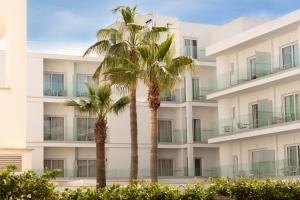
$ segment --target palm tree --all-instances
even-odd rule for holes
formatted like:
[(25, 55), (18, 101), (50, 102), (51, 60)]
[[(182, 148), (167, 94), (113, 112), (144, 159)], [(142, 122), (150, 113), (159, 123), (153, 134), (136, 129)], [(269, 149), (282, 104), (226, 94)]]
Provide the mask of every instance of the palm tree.
[(118, 114), (123, 111), (129, 102), (128, 96), (122, 97), (115, 101), (112, 98), (112, 92), (110, 84), (104, 84), (99, 86), (93, 87), (87, 84), (86, 84), (88, 95), (87, 99), (81, 99), (78, 101), (73, 100), (65, 102), (67, 106), (72, 106), (76, 109), (81, 112), (87, 112), (96, 116), (96, 121), (94, 129), (95, 140), (96, 146), (96, 175), (97, 187), (106, 187), (105, 155), (105, 143), (107, 135), (107, 115), (111, 113)]
[(140, 59), (138, 50), (139, 42), (139, 38), (144, 27), (136, 24), (134, 20), (137, 12), (135, 7), (129, 7), (119, 6), (112, 11), (122, 16), (122, 20), (116, 23), (114, 27), (102, 29), (97, 32), (97, 42), (88, 48), (84, 55), (85, 56), (92, 53), (97, 53), (105, 56), (95, 73), (93, 78), (98, 78), (101, 73), (103, 74), (105, 79), (110, 80), (114, 84), (121, 87), (122, 89), (126, 88), (129, 92), (130, 102), (130, 120), (131, 142), (131, 153), (130, 176), (130, 181), (138, 178), (138, 137), (137, 122), (136, 99), (136, 91), (140, 69)]
[(142, 75), (144, 82), (148, 89), (148, 102), (151, 115), (151, 142), (150, 165), (150, 176), (152, 182), (157, 182), (158, 173), (157, 156), (158, 145), (157, 120), (157, 111), (160, 106), (160, 95), (162, 91), (169, 91), (173, 89), (175, 85), (181, 78), (181, 74), (186, 70), (188, 66), (192, 67), (193, 62), (192, 58), (181, 56), (174, 58), (173, 59), (172, 52), (173, 35), (167, 35), (166, 39), (159, 44), (158, 41), (160, 40), (159, 36), (167, 30), (163, 28), (153, 28), (144, 35), (144, 44), (139, 49), (145, 68)]

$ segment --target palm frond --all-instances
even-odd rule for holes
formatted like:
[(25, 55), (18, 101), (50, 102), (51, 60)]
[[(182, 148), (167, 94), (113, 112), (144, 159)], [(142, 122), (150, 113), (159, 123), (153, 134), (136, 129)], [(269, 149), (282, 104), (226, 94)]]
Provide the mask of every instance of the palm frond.
[(106, 40), (100, 40), (102, 41), (98, 41), (88, 48), (83, 55), (83, 57), (84, 57), (93, 53), (95, 53), (99, 55), (103, 53), (105, 53), (109, 50), (111, 46), (110, 41)]
[(122, 97), (115, 102), (112, 106), (111, 108), (114, 113), (117, 114), (118, 114), (124, 110), (129, 103), (130, 101), (129, 102), (129, 97), (125, 96), (126, 97)]
[(169, 51), (173, 41), (174, 35), (172, 34), (168, 36), (165, 41), (164, 41), (160, 44), (158, 48), (159, 48), (158, 51), (158, 60), (161, 61), (165, 58), (166, 55)]

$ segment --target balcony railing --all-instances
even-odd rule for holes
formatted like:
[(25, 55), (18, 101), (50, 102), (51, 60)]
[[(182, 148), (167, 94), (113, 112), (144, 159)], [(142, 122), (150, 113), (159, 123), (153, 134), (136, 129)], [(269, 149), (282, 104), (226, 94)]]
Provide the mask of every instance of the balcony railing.
[(205, 102), (209, 100), (206, 99), (206, 95), (214, 91), (212, 90), (214, 89), (208, 88), (200, 88), (198, 89), (193, 89), (192, 92), (193, 92), (192, 96), (192, 100), (194, 101)]
[[(61, 173), (58, 178), (69, 178), (90, 179), (94, 179), (96, 176), (96, 171), (92, 170), (96, 166), (88, 166), (83, 168), (77, 167), (79, 166), (75, 166), (72, 168), (68, 168), (61, 170), (60, 169)], [(128, 179), (129, 175), (130, 169), (122, 168), (118, 168), (112, 169), (108, 168), (107, 170), (106, 168), (106, 177), (109, 178), (118, 178), (123, 179), (121, 178)], [(160, 179), (167, 178), (173, 178), (188, 177), (188, 171), (187, 167), (182, 167), (184, 168), (176, 168), (169, 174), (173, 174), (170, 176), (159, 176)], [(150, 169), (139, 169), (139, 178), (149, 178), (150, 176)], [(35, 169), (34, 171), (38, 172), (36, 173), (41, 173), (47, 169)], [(90, 170), (87, 169), (89, 168)]]
[(215, 136), (240, 133), (261, 128), (266, 128), (275, 126), (282, 125), (294, 122), (298, 122), (300, 119), (300, 113), (296, 113), (272, 112), (258, 111), (256, 115), (254, 116), (251, 114), (240, 115), (233, 118), (224, 119), (220, 120), (215, 123), (216, 129), (216, 131), (218, 127), (218, 130), (219, 134)]
[(268, 159), (264, 161), (263, 161), (248, 163), (239, 163), (235, 165), (226, 165), (214, 168), (206, 169), (205, 172), (209, 177), (217, 177), (222, 176), (231, 177), (237, 177), (258, 178), (279, 177), (283, 177), (300, 176), (300, 165), (295, 164), (293, 165), (285, 159), (283, 160), (272, 160)]
[(215, 58), (213, 57), (206, 56), (206, 49), (203, 47), (201, 47), (197, 46), (197, 51), (196, 53), (192, 52), (193, 50), (189, 53), (187, 53), (185, 47), (182, 47), (181, 51), (181, 55), (184, 56), (189, 56), (196, 60), (200, 61), (209, 62), (215, 62)]
[(169, 102), (178, 103), (182, 103), (186, 101), (185, 90), (185, 88), (180, 88), (182, 89), (177, 89), (171, 92), (165, 92), (161, 95), (160, 100), (163, 102)]
[(162, 133), (159, 132), (159, 129), (158, 132), (159, 136), (158, 143), (161, 144), (186, 144), (187, 140), (186, 130), (175, 129), (175, 130), (171, 131), (173, 132), (166, 135)]
[(44, 89), (44, 96), (59, 96), (64, 97), (62, 96), (67, 96), (67, 91), (63, 89), (59, 90), (48, 89)]
[(194, 132), (194, 142), (197, 143), (207, 143), (208, 139), (212, 138), (217, 136), (217, 131), (212, 129), (200, 129), (192, 131)]
[(209, 93), (229, 88), (249, 82), (277, 74), (281, 73), (282, 72), (290, 70), (297, 69), (300, 67), (299, 65), (293, 66), (285, 66), (275, 67), (275, 65), (272, 69), (271, 67), (263, 64), (257, 64), (256, 67), (262, 69), (254, 74), (251, 74), (249, 67), (241, 67), (239, 68), (239, 72), (235, 71), (234, 73), (230, 72), (228, 72), (221, 74), (216, 77), (209, 80), (210, 84)]

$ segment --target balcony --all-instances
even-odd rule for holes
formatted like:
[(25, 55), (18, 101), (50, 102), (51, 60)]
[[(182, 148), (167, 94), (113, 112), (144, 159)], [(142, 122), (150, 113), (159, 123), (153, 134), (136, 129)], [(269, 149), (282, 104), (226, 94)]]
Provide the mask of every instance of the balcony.
[(283, 177), (286, 178), (291, 177), (300, 176), (300, 166), (297, 164), (292, 164), (291, 161), (287, 160), (288, 159), (280, 160), (273, 160), (267, 159), (264, 161), (255, 162), (249, 163), (238, 163), (234, 165), (226, 165), (218, 167), (205, 170), (205, 171), (209, 177), (214, 177), (225, 176), (233, 178), (234, 177), (258, 178)]
[(44, 141), (51, 142), (90, 142), (94, 143), (94, 126), (96, 119), (94, 118), (88, 118), (82, 117), (75, 118), (74, 123), (74, 127), (73, 131), (68, 131), (68, 133), (66, 134), (64, 122), (64, 118), (62, 117), (45, 117), (44, 124)]
[(185, 39), (185, 47), (184, 45), (182, 49), (181, 47), (181, 55), (184, 56), (188, 56), (198, 61), (207, 62), (215, 62), (215, 58), (213, 57), (206, 56), (206, 51), (205, 47), (199, 47), (196, 40), (189, 39)]
[(64, 81), (64, 74), (60, 73), (46, 72), (44, 74), (44, 96), (55, 96), (60, 97), (67, 96), (67, 91), (65, 90)]
[(181, 88), (179, 89), (175, 89), (174, 91), (170, 92), (163, 92), (160, 98), (161, 101), (165, 103), (165, 102), (176, 103), (182, 103), (186, 101), (185, 88)]
[(183, 130), (178, 129), (168, 132), (158, 130), (158, 143), (161, 144), (185, 144), (187, 143), (187, 139), (186, 130)]
[(197, 88), (193, 87), (192, 90), (192, 100), (196, 102), (207, 102), (210, 100), (207, 100), (206, 95), (212, 92), (214, 90), (207, 88)]
[(196, 143), (207, 143), (208, 141), (208, 139), (212, 138), (217, 136), (217, 132), (215, 130), (211, 129), (197, 129), (193, 131), (193, 136), (195, 144)]
[(99, 82), (98, 81), (94, 82), (91, 74), (76, 74), (74, 77), (74, 96), (77, 97), (87, 97), (88, 95), (87, 88), (85, 86), (86, 83), (92, 86), (95, 86), (99, 84)]
[[(230, 71), (220, 74), (215, 78), (209, 80), (210, 84), (210, 94), (208, 94), (208, 99), (212, 99), (220, 96), (239, 91), (263, 85), (268, 83), (273, 82), (286, 78), (300, 74), (299, 69), (300, 69), (299, 62), (298, 54), (292, 54), (293, 56), (287, 60), (285, 64), (277, 65), (271, 64), (270, 53), (264, 52), (257, 52), (255, 58), (250, 59), (247, 66), (238, 66), (238, 69), (234, 69), (234, 65)], [(277, 58), (274, 60), (280, 60), (283, 58)], [(225, 90), (231, 88), (231, 90)]]
[[(294, 126), (290, 128), (287, 127), (282, 130), (279, 130), (278, 126), (282, 127), (285, 125), (293, 125), (300, 122), (300, 113), (296, 112), (287, 113), (283, 112), (275, 112), (257, 111), (255, 115), (249, 114), (241, 115), (234, 117), (236, 118), (231, 118), (219, 120), (215, 123), (216, 129), (218, 129), (218, 133), (215, 137), (211, 137), (210, 143), (219, 142), (218, 138), (225, 137), (231, 135), (237, 135), (242, 134), (237, 138), (243, 138), (243, 133), (252, 133), (254, 130), (256, 135), (260, 133), (258, 130), (265, 130), (268, 128), (275, 128), (279, 131), (286, 131), (296, 129), (298, 128)], [(273, 133), (277, 131), (268, 131), (263, 134)], [(251, 137), (251, 134), (247, 135), (247, 137)]]

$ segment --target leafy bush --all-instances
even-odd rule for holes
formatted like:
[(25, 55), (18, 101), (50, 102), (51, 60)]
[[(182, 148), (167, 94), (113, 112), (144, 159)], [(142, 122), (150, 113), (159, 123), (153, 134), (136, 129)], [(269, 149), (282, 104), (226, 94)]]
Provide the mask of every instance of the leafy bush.
[(230, 179), (222, 177), (218, 179), (209, 179), (204, 182), (199, 182), (195, 184), (178, 187), (155, 183), (142, 182), (140, 181), (128, 186), (122, 185), (114, 185), (103, 188), (97, 190), (90, 188), (67, 189), (62, 192), (58, 191), (55, 185), (49, 181), (58, 175), (59, 171), (50, 172), (46, 172), (42, 175), (38, 175), (32, 171), (27, 171), (19, 174), (15, 172), (15, 167), (9, 167), (0, 171), (0, 200), (13, 200), (17, 199), (24, 200), (291, 200), (300, 199), (300, 182), (295, 180), (273, 180), (269, 179), (263, 180), (239, 178), (237, 179)]
[(16, 167), (14, 166), (10, 166), (0, 171), (0, 199), (7, 200), (13, 199), (13, 200), (17, 199), (26, 200), (41, 200), (39, 199), (48, 200), (59, 199), (59, 193), (56, 188), (54, 184), (49, 182), (49, 180), (57, 176), (59, 172), (57, 171), (49, 171), (40, 176), (35, 173), (36, 172), (31, 171), (27, 171), (19, 174), (15, 173)]

